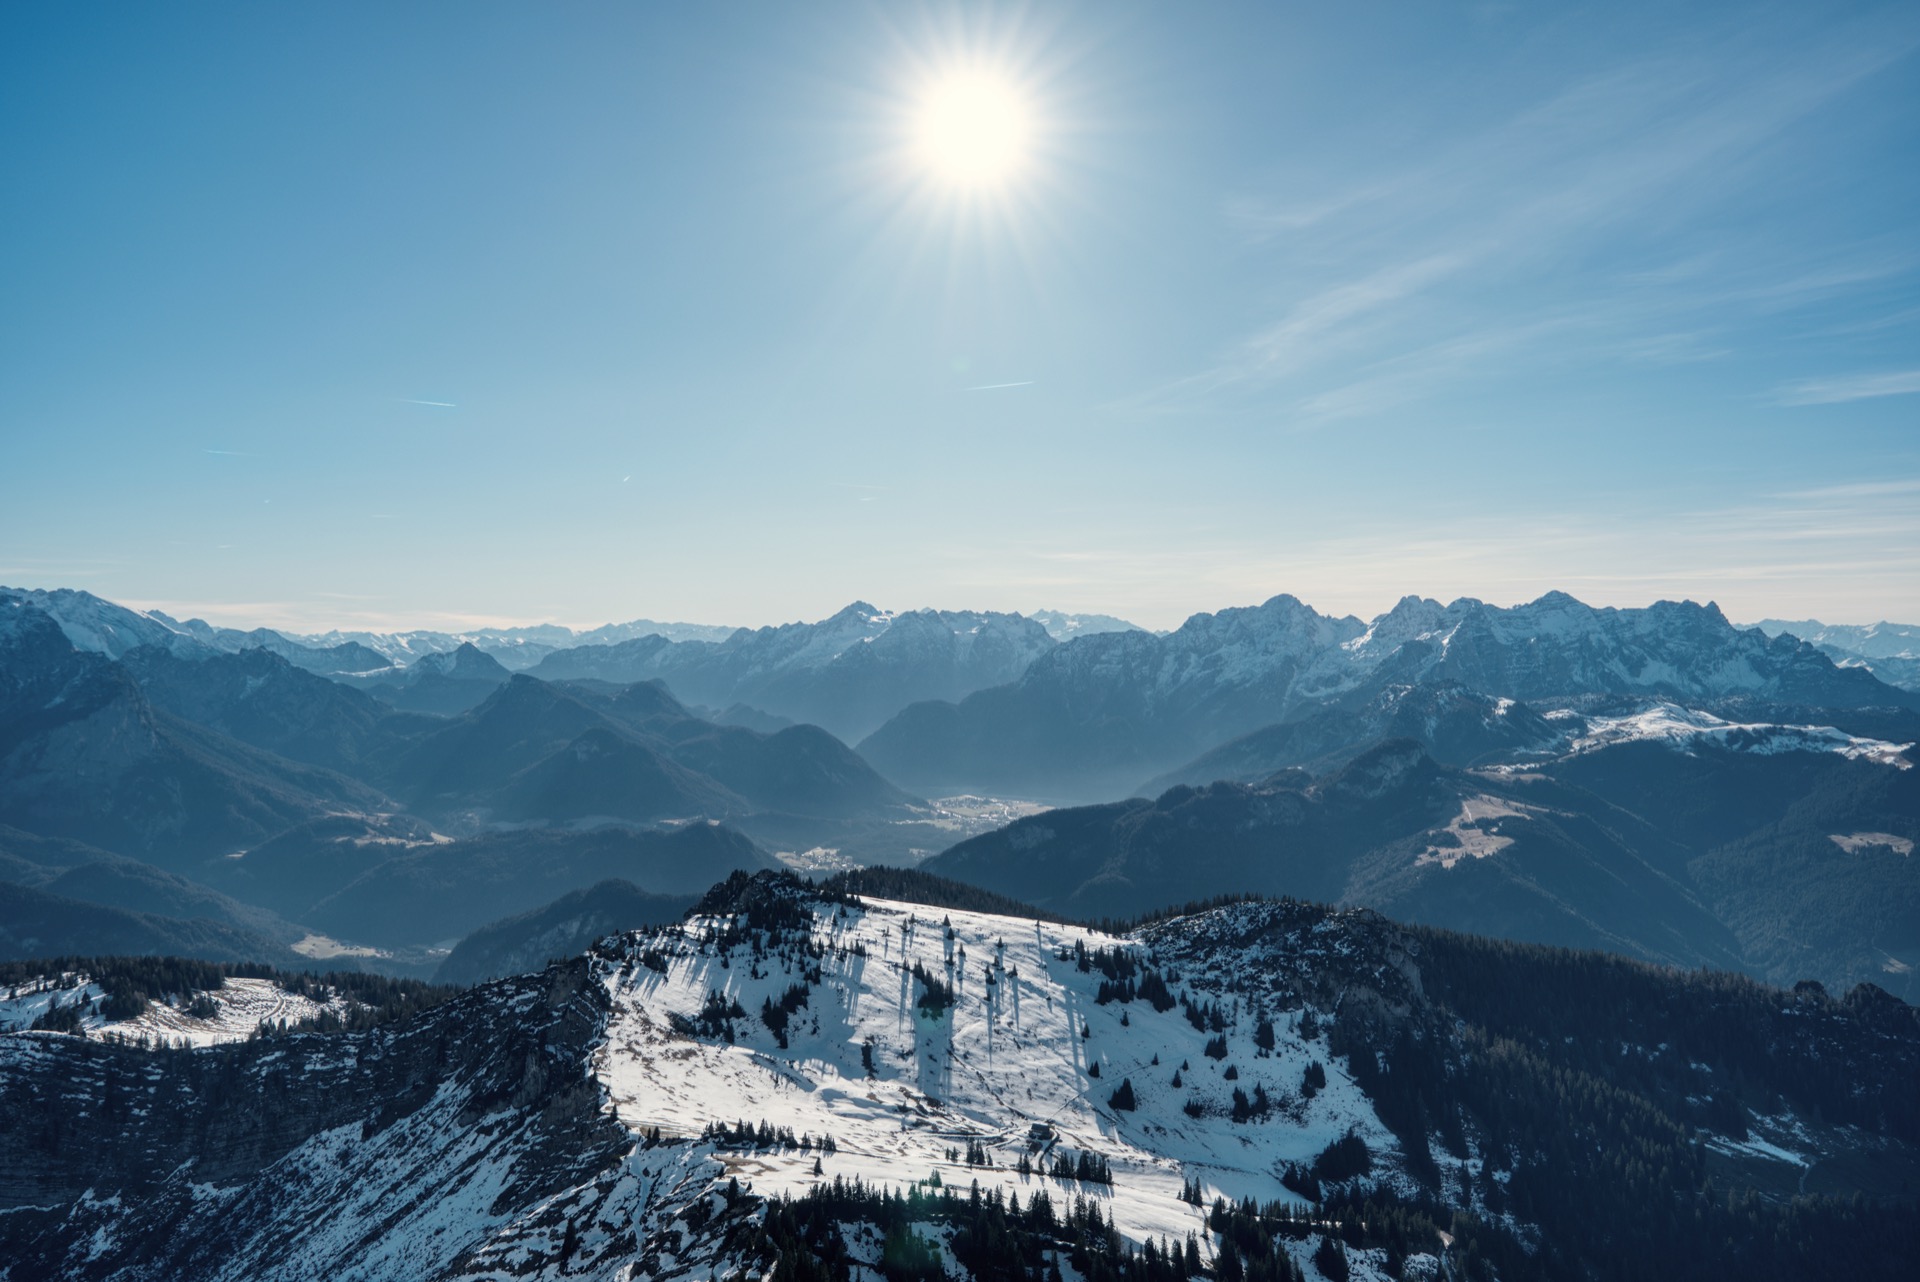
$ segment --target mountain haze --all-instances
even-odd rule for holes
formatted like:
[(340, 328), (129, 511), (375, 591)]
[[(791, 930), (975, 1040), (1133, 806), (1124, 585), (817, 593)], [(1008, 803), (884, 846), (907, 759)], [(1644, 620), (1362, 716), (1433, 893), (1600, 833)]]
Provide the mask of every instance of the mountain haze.
[(1170, 634), (1112, 633), (1069, 641), (1034, 662), (1018, 681), (951, 702), (915, 704), (859, 744), (861, 752), (891, 779), (930, 795), (976, 790), (1069, 801), (1116, 795), (1240, 736), (1333, 703), (1364, 702), (1393, 686), (1452, 681), (1484, 695), (1542, 705), (1590, 694), (1656, 695), (1695, 700), (1746, 697), (1841, 708), (1915, 706), (1911, 696), (1858, 669), (1841, 669), (1808, 643), (1735, 629), (1714, 606), (1662, 602), (1641, 610), (1595, 609), (1557, 592), (1509, 610), (1465, 598), (1450, 605), (1410, 596), (1371, 623), (1325, 617), (1287, 595), (1260, 606), (1196, 616)]

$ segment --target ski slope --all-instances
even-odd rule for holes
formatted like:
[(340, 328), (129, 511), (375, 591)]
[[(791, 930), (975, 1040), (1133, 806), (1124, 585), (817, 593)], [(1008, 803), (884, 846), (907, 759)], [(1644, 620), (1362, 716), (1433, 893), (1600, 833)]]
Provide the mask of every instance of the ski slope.
[[(1201, 1213), (1180, 1197), (1184, 1180), (1199, 1179), (1207, 1197), (1297, 1200), (1278, 1180), (1286, 1162), (1305, 1165), (1351, 1129), (1379, 1155), (1393, 1152), (1394, 1140), (1319, 1040), (1304, 1039), (1279, 1016), (1271, 1053), (1258, 1053), (1247, 1020), (1228, 1035), (1225, 1060), (1203, 1053), (1211, 1034), (1195, 1029), (1178, 1007), (1158, 1012), (1146, 1001), (1097, 1003), (1101, 971), (1077, 969), (1074, 947), (1118, 949), (1152, 961), (1147, 944), (1070, 927), (871, 899), (818, 915), (804, 947), (722, 948), (723, 918), (693, 918), (681, 929), (633, 938), (600, 966), (615, 1007), (595, 1067), (623, 1124), (641, 1134), (698, 1139), (711, 1123), (765, 1123), (809, 1140), (807, 1147), (716, 1150), (729, 1173), (754, 1193), (796, 1195), (833, 1176), (900, 1188), (936, 1177), (943, 1186), (1018, 1192), (1024, 1201), (1044, 1187), (1053, 1198), (1098, 1197), (1118, 1230), (1137, 1240), (1202, 1231)], [(1018, 1172), (1023, 1154), (1044, 1167), (1059, 1152), (1104, 1157), (1112, 1171), (1112, 1186)], [(761, 1005), (805, 981), (810, 963), (820, 974), (789, 1022), (786, 1048), (760, 1018)], [(732, 1021), (734, 1038), (685, 1036), (714, 992), (748, 1012)], [(915, 964), (952, 986), (957, 1001), (937, 1017), (922, 1011)], [(1258, 1085), (1277, 1105), (1265, 1119), (1236, 1122), (1229, 1117), (1235, 1087), (1251, 1096)], [(1300, 1095), (1306, 1067), (1318, 1060), (1328, 1083), (1309, 1100)], [(1138, 1107), (1122, 1112), (1108, 1102), (1123, 1080), (1131, 1083)], [(1215, 990), (1189, 984), (1194, 999), (1220, 1000)], [(989, 1166), (964, 1160), (971, 1146), (983, 1150)], [(637, 961), (652, 951), (664, 974)], [(837, 1151), (818, 1151), (828, 1135)]]

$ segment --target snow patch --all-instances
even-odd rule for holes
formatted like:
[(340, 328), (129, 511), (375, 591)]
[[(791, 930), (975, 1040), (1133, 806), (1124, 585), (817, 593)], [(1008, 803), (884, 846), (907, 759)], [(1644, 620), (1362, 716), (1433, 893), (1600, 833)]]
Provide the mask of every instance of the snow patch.
[(1573, 756), (1629, 742), (1661, 742), (1683, 751), (1702, 743), (1730, 750), (1766, 755), (1797, 751), (1834, 753), (1850, 759), (1866, 760), (1904, 770), (1913, 766), (1904, 754), (1916, 746), (1912, 743), (1900, 744), (1848, 735), (1834, 727), (1731, 722), (1699, 710), (1662, 701), (1628, 716), (1589, 718), (1584, 731), (1571, 745)]
[(1852, 854), (1875, 848), (1888, 848), (1902, 856), (1911, 856), (1914, 846), (1914, 840), (1883, 832), (1861, 832), (1849, 834), (1829, 834), (1829, 839), (1844, 852)]
[(1460, 811), (1443, 831), (1453, 844), (1431, 844), (1415, 859), (1418, 865), (1437, 864), (1449, 870), (1465, 859), (1481, 859), (1495, 854), (1513, 844), (1513, 838), (1499, 832), (1499, 821), (1508, 818), (1523, 819), (1546, 812), (1535, 807), (1483, 794), (1464, 799)]

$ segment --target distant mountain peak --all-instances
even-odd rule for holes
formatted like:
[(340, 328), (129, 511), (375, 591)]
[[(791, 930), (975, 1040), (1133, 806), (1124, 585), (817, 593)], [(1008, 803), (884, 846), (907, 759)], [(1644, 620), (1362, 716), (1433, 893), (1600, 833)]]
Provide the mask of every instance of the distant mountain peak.
[(507, 681), (513, 674), (495, 658), (468, 641), (462, 643), (453, 651), (425, 656), (415, 665), (417, 670), (457, 680)]
[(1042, 625), (1055, 641), (1065, 641), (1079, 637), (1111, 632), (1147, 631), (1138, 625), (1110, 615), (1083, 612), (1042, 609), (1030, 612), (1026, 617)]

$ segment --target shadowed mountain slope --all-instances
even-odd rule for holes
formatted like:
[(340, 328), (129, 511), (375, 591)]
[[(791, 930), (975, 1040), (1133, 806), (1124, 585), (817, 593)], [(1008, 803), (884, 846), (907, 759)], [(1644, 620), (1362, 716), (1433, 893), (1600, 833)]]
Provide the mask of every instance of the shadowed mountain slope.
[(1128, 917), (1165, 906), (1225, 893), (1279, 894), (1369, 906), (1418, 921), (1538, 942), (1605, 948), (1683, 965), (1736, 965), (1738, 946), (1684, 881), (1685, 855), (1631, 816), (1560, 785), (1483, 777), (1441, 767), (1410, 740), (1381, 744), (1321, 781), (1290, 771), (1260, 783), (1175, 787), (1156, 799), (1046, 812), (956, 846), (922, 865), (926, 871), (1074, 915)]
[(580, 955), (596, 941), (614, 933), (676, 921), (697, 901), (697, 895), (659, 895), (645, 892), (628, 881), (614, 879), (568, 893), (549, 904), (479, 928), (456, 945), (434, 976), (437, 983), (471, 984), (494, 978), (538, 970), (550, 961)]

